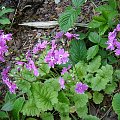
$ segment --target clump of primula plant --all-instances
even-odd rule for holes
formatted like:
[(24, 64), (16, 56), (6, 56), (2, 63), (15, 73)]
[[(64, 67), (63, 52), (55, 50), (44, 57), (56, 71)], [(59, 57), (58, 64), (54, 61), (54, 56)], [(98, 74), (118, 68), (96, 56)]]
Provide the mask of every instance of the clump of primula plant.
[[(118, 19), (117, 2), (116, 0), (108, 0), (108, 4), (100, 6), (96, 8), (96, 12), (101, 13), (97, 16), (94, 16), (92, 21), (87, 25), (88, 32), (84, 33), (80, 32), (79, 34), (68, 32), (70, 27), (74, 27), (74, 23), (80, 13), (80, 9), (82, 5), (87, 1), (83, 0), (72, 0), (72, 6), (69, 6), (65, 11), (59, 18), (59, 23), (61, 31), (56, 33), (52, 40), (48, 41), (46, 40), (38, 42), (31, 50), (28, 50), (23, 59), (21, 58), (17, 60), (15, 65), (10, 72), (10, 67), (3, 69), (2, 76), (3, 82), (9, 87), (9, 91), (15, 94), (6, 94), (6, 104), (2, 108), (3, 111), (11, 111), (12, 115), (11, 119), (19, 120), (23, 118), (23, 116), (36, 116), (41, 118), (45, 120), (54, 120), (54, 113), (59, 115), (62, 120), (71, 120), (71, 117), (75, 119), (92, 120), (99, 120), (103, 118), (110, 109), (111, 111), (111, 105), (104, 108), (106, 102), (103, 102), (105, 97), (110, 96), (112, 101), (112, 106), (114, 110), (118, 115), (118, 120), (120, 117), (120, 106), (119, 108), (120, 100), (120, 93), (115, 94), (119, 83), (120, 77), (119, 61), (120, 49), (119, 33), (120, 31), (120, 23), (112, 32), (108, 32), (113, 29), (119, 21)], [(4, 35), (4, 31), (0, 31), (1, 40), (0, 53), (1, 56), (0, 61), (4, 62), (4, 55), (8, 48), (6, 43), (11, 39), (11, 34)], [(95, 116), (91, 115), (90, 106), (89, 102), (96, 104), (100, 110), (105, 109), (105, 115), (99, 119), (100, 116)], [(16, 83), (11, 82), (8, 78), (12, 78)], [(114, 51), (109, 53), (107, 50)], [(5, 107), (9, 105), (11, 107)]]

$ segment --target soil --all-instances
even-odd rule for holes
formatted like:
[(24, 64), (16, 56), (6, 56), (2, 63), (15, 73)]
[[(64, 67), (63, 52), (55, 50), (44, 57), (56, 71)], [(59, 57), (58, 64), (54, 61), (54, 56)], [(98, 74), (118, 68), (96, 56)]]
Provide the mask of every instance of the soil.
[[(56, 4), (55, 5), (54, 0), (1, 0), (0, 6), (1, 5), (3, 5), (7, 7), (11, 7), (15, 9), (15, 12), (10, 14), (9, 15), (10, 20), (11, 18), (12, 24), (10, 27), (12, 29), (10, 30), (13, 34), (13, 39), (9, 44), (10, 48), (10, 52), (6, 60), (8, 61), (3, 64), (0, 63), (0, 71), (8, 64), (12, 64), (9, 62), (10, 61), (14, 62), (15, 58), (20, 56), (20, 54), (24, 53), (29, 49), (33, 48), (33, 47), (38, 40), (42, 40), (46, 38), (44, 37), (50, 37), (52, 40), (52, 35), (53, 37), (58, 30), (59, 32), (59, 28), (57, 27), (50, 29), (38, 29), (30, 27), (22, 26), (17, 25), (24, 22), (43, 21), (48, 21), (57, 20), (59, 16), (64, 10), (66, 7), (67, 6), (71, 4), (71, 0), (60, 0), (62, 1), (58, 4)], [(101, 120), (117, 120), (116, 115), (112, 110), (111, 105), (111, 97), (107, 96), (105, 99), (105, 101), (100, 105), (96, 105), (92, 103), (89, 104), (89, 111), (91, 114), (99, 117), (103, 119)], [(95, 8), (100, 5), (103, 4), (102, 0), (88, 0), (82, 8), (82, 10), (79, 18), (77, 22), (83, 23), (87, 23), (91, 20), (93, 16), (97, 14), (96, 12), (95, 14)], [(0, 96), (4, 96), (2, 97), (0, 97), (0, 104), (1, 102), (2, 104), (5, 93), (5, 87), (4, 85), (0, 83), (0, 89), (1, 93)], [(79, 28), (78, 29), (82, 31), (84, 31)]]

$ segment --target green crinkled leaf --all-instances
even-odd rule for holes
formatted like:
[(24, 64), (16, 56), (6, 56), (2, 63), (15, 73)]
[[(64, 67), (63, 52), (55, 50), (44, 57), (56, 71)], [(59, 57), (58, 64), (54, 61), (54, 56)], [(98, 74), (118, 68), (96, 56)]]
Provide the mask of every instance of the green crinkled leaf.
[(60, 91), (58, 95), (58, 100), (59, 102), (69, 104), (69, 99), (66, 97), (64, 92), (62, 91)]
[(68, 104), (59, 102), (56, 104), (55, 103), (55, 108), (54, 106), (55, 110), (56, 110), (60, 112), (61, 113), (69, 113), (70, 109)]
[(75, 68), (73, 68), (73, 73), (77, 76), (78, 76), (79, 79), (81, 79), (86, 75), (87, 71), (86, 72), (87, 66), (88, 65), (81, 61), (79, 62), (75, 65)]
[(36, 78), (32, 72), (26, 69), (24, 69), (21, 71), (22, 77), (22, 78), (28, 81), (36, 81)]
[(97, 45), (93, 45), (95, 46), (90, 47), (87, 52), (87, 60), (93, 59), (96, 54), (97, 54), (99, 50), (99, 46)]
[(7, 103), (8, 101), (12, 101), (11, 100), (16, 98), (16, 94), (12, 94), (9, 92), (7, 92), (5, 96), (5, 103)]
[(43, 83), (48, 84), (53, 86), (51, 87), (53, 87), (55, 91), (60, 91), (61, 87), (60, 89), (60, 86), (58, 78), (51, 78), (49, 79), (48, 79)]
[(118, 8), (117, 7), (117, 3), (116, 0), (108, 0), (109, 5), (114, 9)]
[(90, 32), (89, 36), (88, 37), (91, 42), (95, 43), (99, 43), (100, 41), (100, 36), (95, 32)]
[(54, 120), (54, 118), (52, 114), (47, 112), (43, 112), (45, 113), (41, 113), (40, 116), (42, 119), (43, 120)]
[(47, 75), (49, 73), (50, 69), (51, 68), (47, 65), (49, 64), (41, 64), (40, 69), (39, 67), (39, 72), (41, 76)]
[(78, 7), (82, 6), (85, 1), (86, 0), (72, 0), (73, 5), (78, 8)]
[(93, 19), (88, 25), (89, 28), (99, 28), (103, 23), (104, 22), (100, 22)]
[(91, 83), (91, 81), (93, 78), (93, 74), (91, 73), (87, 73), (89, 74), (86, 74), (85, 78), (84, 76), (85, 82), (90, 83)]
[(49, 84), (43, 84), (37, 83), (33, 83), (32, 86), (31, 91), (33, 95), (34, 99), (34, 101), (37, 107), (43, 111), (52, 110), (53, 109), (53, 105), (57, 103), (58, 101), (58, 97), (57, 99), (58, 95), (58, 92), (54, 90), (53, 86)]
[(73, 99), (75, 103), (75, 107), (77, 108), (86, 106), (88, 101), (88, 95), (86, 94), (75, 94), (73, 98)]
[(5, 8), (1, 10), (0, 13), (0, 17), (7, 13), (13, 12), (15, 10), (11, 8)]
[(85, 116), (86, 117), (82, 120), (101, 120), (95, 116), (89, 115)]
[(1, 18), (0, 19), (0, 24), (7, 25), (5, 24), (10, 24), (11, 23), (9, 19), (4, 17), (3, 17)]
[(93, 100), (95, 104), (100, 104), (103, 100), (103, 96), (104, 98), (103, 94), (102, 94), (98, 92), (94, 92), (93, 95)]
[[(81, 60), (82, 62), (82, 60), (86, 60), (87, 52), (86, 46), (84, 41), (80, 40), (78, 41), (76, 40), (72, 40), (71, 43), (69, 52), (70, 54), (70, 60), (74, 63), (76, 64), (77, 63)], [(74, 54), (73, 55), (73, 53), (74, 53)]]
[(76, 33), (79, 34), (79, 39), (81, 40), (85, 39), (87, 35), (84, 33), (80, 32)]
[(117, 86), (118, 85), (114, 82), (110, 84), (107, 84), (105, 90), (104, 90), (106, 94), (110, 94), (113, 93)]
[(118, 61), (116, 57), (116, 56), (111, 55), (107, 55), (109, 56), (107, 57), (109, 61), (108, 63), (111, 64), (117, 63)]
[(65, 81), (69, 81), (72, 80), (72, 75), (71, 74), (73, 73), (67, 73), (69, 72), (63, 74), (65, 75), (62, 75), (62, 79), (63, 77)]
[(1, 119), (8, 118), (9, 117), (6, 112), (2, 111), (0, 111), (0, 117)]
[(108, 24), (104, 24), (100, 26), (99, 29), (99, 34), (102, 35), (107, 31), (109, 27)]
[(13, 101), (7, 101), (9, 102), (5, 103), (1, 109), (1, 110), (5, 111), (9, 111), (13, 110)]
[(97, 91), (99, 91), (105, 89), (105, 88), (109, 81), (110, 83), (112, 81), (113, 67), (110, 65), (105, 65), (107, 66), (102, 66), (101, 69), (98, 70), (96, 75), (95, 76), (91, 81), (91, 84), (92, 90)]
[(44, 62), (45, 55), (46, 53), (46, 49), (40, 56), (37, 62), (36, 62), (39, 67), (38, 71), (39, 69), (39, 74), (42, 76), (47, 75), (49, 73), (50, 69), (49, 65)]
[(87, 115), (88, 111), (87, 105), (85, 105), (85, 106), (77, 108), (76, 111), (79, 117), (82, 118), (83, 118)]
[(115, 94), (113, 98), (112, 103), (113, 110), (114, 110), (116, 114), (118, 114), (119, 117), (120, 115), (120, 94), (118, 93), (116, 94)]
[(105, 18), (101, 15), (102, 16), (94, 16), (93, 19), (99, 22), (106, 23), (107, 22)]
[(115, 69), (114, 76), (115, 80), (118, 81), (120, 80), (120, 70), (118, 68), (116, 71)]
[(108, 39), (106, 38), (101, 38), (100, 41), (99, 45), (103, 48), (107, 48), (107, 44), (106, 43)]
[(22, 92), (29, 93), (30, 93), (30, 90), (31, 86), (30, 82), (23, 80), (18, 80), (16, 83), (19, 90), (22, 90)]
[(26, 101), (23, 107), (21, 113), (22, 111), (23, 115), (32, 116), (39, 116), (40, 114), (40, 110), (36, 105), (34, 99), (30, 99)]
[(99, 68), (101, 64), (101, 56), (99, 56), (95, 57), (90, 63), (89, 61), (89, 65), (87, 67), (87, 71), (91, 73), (92, 73), (96, 72)]
[(16, 120), (20, 120), (19, 112), (21, 111), (24, 101), (25, 101), (23, 97), (19, 97), (19, 98), (15, 100), (13, 107), (12, 114), (13, 119)]
[(73, 25), (77, 19), (79, 14), (80, 14), (80, 9), (78, 9), (76, 10), (71, 7), (69, 8), (71, 9), (67, 9), (64, 13), (63, 12), (59, 18), (59, 24), (62, 31), (66, 31), (73, 26)]
[(69, 118), (69, 113), (60, 113), (60, 116), (61, 120), (71, 120), (70, 116)]
[(95, 10), (98, 12), (109, 11), (114, 11), (114, 9), (109, 5), (102, 5), (98, 7), (97, 6)]

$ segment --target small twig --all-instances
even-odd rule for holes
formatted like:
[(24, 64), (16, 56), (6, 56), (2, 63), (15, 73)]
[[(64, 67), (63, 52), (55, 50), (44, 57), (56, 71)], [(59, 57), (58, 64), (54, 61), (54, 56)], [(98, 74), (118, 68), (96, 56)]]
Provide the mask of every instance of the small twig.
[(78, 120), (77, 119), (71, 112), (70, 114), (74, 120)]
[(106, 112), (100, 119), (101, 120), (109, 113), (112, 107), (112, 105)]
[(20, 4), (20, 0), (19, 0), (16, 8), (14, 14), (11, 24), (10, 29), (12, 27), (14, 20), (18, 10), (17, 8), (18, 8)]

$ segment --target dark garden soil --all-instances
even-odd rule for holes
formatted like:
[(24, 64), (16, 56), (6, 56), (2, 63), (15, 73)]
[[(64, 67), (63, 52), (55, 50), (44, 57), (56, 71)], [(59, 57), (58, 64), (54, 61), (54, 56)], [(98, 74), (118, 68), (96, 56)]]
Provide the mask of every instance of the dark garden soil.
[[(57, 27), (50, 29), (38, 29), (30, 27), (22, 26), (17, 25), (20, 24), (24, 22), (47, 21), (57, 20), (62, 11), (64, 11), (64, 8), (69, 5), (71, 4), (70, 0), (60, 0), (62, 1), (58, 4), (56, 4), (55, 5), (54, 0), (0, 0), (0, 5), (5, 5), (3, 6), (11, 7), (15, 9), (15, 12), (10, 14), (9, 17), (11, 19), (12, 23), (11, 27), (10, 25), (10, 30), (13, 34), (13, 39), (9, 44), (10, 48), (10, 52), (6, 59), (7, 60), (6, 63), (2, 64), (0, 62), (0, 72), (7, 64), (11, 64), (14, 63), (15, 58), (20, 56), (20, 54), (24, 53), (29, 49), (33, 47), (38, 40), (38, 39), (41, 40), (46, 38), (44, 37), (50, 37), (54, 36), (56, 31), (59, 31), (59, 27)], [(93, 115), (97, 116), (101, 118), (101, 120), (117, 120), (116, 115), (112, 110), (111, 103), (111, 96), (106, 96), (103, 103), (99, 105), (95, 105), (94, 103), (90, 102), (89, 105), (89, 113)], [(93, 16), (97, 14), (94, 9), (98, 6), (102, 4), (103, 4), (102, 0), (88, 0), (84, 6), (82, 7), (82, 11), (79, 18), (77, 22), (83, 23), (87, 23), (91, 20)], [(6, 92), (5, 90), (5, 86), (0, 82), (0, 92), (1, 90), (0, 97), (0, 103), (4, 102), (3, 101), (4, 96)], [(85, 28), (76, 28), (81, 31), (85, 31)], [(55, 119), (55, 120), (59, 120), (57, 118), (58, 114), (56, 114)]]

